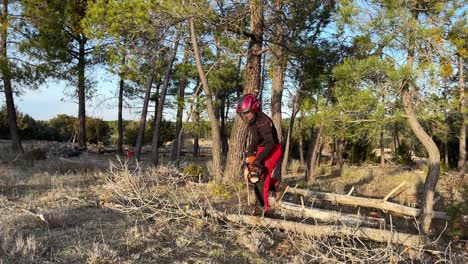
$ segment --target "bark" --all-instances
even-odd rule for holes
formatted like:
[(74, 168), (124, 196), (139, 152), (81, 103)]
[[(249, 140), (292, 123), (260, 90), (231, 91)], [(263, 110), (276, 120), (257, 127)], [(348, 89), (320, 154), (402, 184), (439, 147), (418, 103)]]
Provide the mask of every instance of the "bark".
[(86, 100), (85, 96), (86, 92), (85, 87), (85, 45), (87, 41), (86, 37), (80, 36), (79, 41), (78, 68), (78, 106), (79, 104), (78, 111), (78, 144), (80, 149), (87, 149), (86, 142), (86, 113), (85, 108)]
[[(173, 142), (171, 157), (172, 160), (175, 160), (178, 165), (179, 163), (180, 152), (183, 144), (181, 136), (183, 115), (184, 106), (185, 98), (184, 100), (185, 94), (185, 90), (188, 83), (188, 76), (184, 73), (181, 77), (178, 89), (177, 102), (177, 109), (175, 129), (175, 135), (177, 135)], [(182, 65), (186, 64), (188, 60), (189, 51), (188, 47), (185, 47), (184, 53), (182, 61)]]
[[(373, 208), (395, 213), (401, 215), (416, 217), (420, 216), (421, 212), (421, 209), (406, 206), (390, 202), (385, 199), (370, 198), (353, 196), (340, 194), (329, 193), (293, 188), (289, 188), (288, 192), (301, 195), (305, 197), (309, 197), (311, 199), (320, 199), (330, 201), (333, 203), (338, 204), (350, 206)], [(447, 220), (449, 216), (444, 212), (435, 211), (432, 217)], [(386, 197), (387, 199), (390, 197)]]
[(221, 142), (220, 129), (217, 121), (213, 104), (212, 97), (210, 89), (207, 78), (202, 66), (201, 56), (199, 51), (196, 34), (195, 30), (194, 19), (190, 19), (190, 25), (191, 37), (197, 68), (203, 88), (205, 95), (205, 101), (209, 119), (211, 124), (212, 148), (212, 169), (213, 169), (212, 173), (215, 178), (220, 178), (222, 173), (221, 154)]
[(175, 42), (172, 53), (169, 59), (165, 70), (164, 77), (163, 85), (157, 106), (157, 110), (155, 114), (155, 120), (153, 129), (152, 148), (151, 158), (154, 166), (159, 166), (159, 153), (158, 155), (159, 145), (160, 129), (162, 118), (162, 114), (168, 87), (169, 87), (169, 83), (172, 69), (176, 56), (179, 44), (181, 33), (180, 28), (176, 37)]
[(2, 11), (0, 18), (0, 66), (2, 75), (3, 83), (3, 88), (5, 95), (8, 118), (8, 123), (10, 135), (12, 142), (12, 148), (13, 152), (18, 153), (24, 153), (24, 150), (22, 146), (21, 140), (19, 136), (19, 128), (18, 130), (16, 111), (14, 102), (13, 91), (11, 76), (11, 70), (8, 59), (7, 52), (8, 26), (9, 26), (8, 15), (8, 0), (3, 0), (2, 5)]
[(466, 169), (466, 160), (467, 156), (466, 145), (466, 98), (465, 93), (464, 70), (464, 58), (459, 54), (459, 85), (460, 101), (461, 123), (459, 138), (459, 152), (458, 169), (458, 173), (460, 177), (464, 177)]
[[(433, 214), (434, 192), (438, 181), (440, 170), (440, 153), (437, 146), (429, 135), (424, 130), (417, 119), (417, 117), (413, 109), (412, 102), (412, 94), (410, 80), (406, 80), (405, 84), (402, 90), (402, 95), (403, 107), (408, 120), (408, 122), (412, 130), (425, 149), (428, 154), (428, 166), (429, 166), (424, 186), (424, 194), (420, 222), (421, 232), (425, 235), (429, 233), (431, 223)], [(408, 66), (413, 67), (415, 50), (416, 45), (413, 30), (410, 30), (410, 39), (408, 49), (408, 58), (407, 56)], [(418, 18), (417, 11), (413, 11), (414, 17), (417, 21)]]
[[(250, 24), (251, 34), (248, 51), (246, 67), (244, 93), (255, 93), (260, 88), (261, 80), (260, 76), (261, 70), (261, 54), (263, 39), (263, 0), (250, 0)], [(239, 178), (242, 174), (242, 169), (245, 147), (247, 139), (247, 126), (240, 117), (236, 116), (233, 126), (229, 143), (229, 149), (225, 172), (225, 178), (233, 180)]]
[(135, 158), (140, 161), (141, 156), (141, 152), (144, 138), (144, 134), (146, 125), (146, 120), (149, 102), (154, 76), (154, 69), (149, 75), (147, 80), (144, 99), (141, 114), (139, 128), (135, 149)]

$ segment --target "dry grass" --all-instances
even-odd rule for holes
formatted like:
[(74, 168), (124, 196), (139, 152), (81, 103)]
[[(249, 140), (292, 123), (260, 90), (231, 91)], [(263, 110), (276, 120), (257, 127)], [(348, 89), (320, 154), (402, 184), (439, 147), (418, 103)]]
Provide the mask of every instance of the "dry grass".
[[(320, 239), (300, 236), (264, 228), (256, 228), (240, 224), (233, 224), (205, 215), (195, 215), (191, 213), (212, 208), (233, 213), (249, 213), (249, 209), (245, 204), (245, 187), (239, 182), (210, 182), (207, 186), (193, 183), (176, 169), (170, 166), (155, 168), (129, 163), (124, 160), (119, 164), (114, 157), (89, 155), (66, 163), (56, 159), (34, 162), (33, 166), (25, 167), (3, 162), (0, 168), (0, 263), (324, 263), (396, 263), (427, 262), (458, 263), (463, 256), (460, 249), (461, 242), (446, 244), (442, 247), (434, 245), (433, 249), (440, 253), (436, 255), (423, 251), (415, 251), (389, 244), (374, 244), (351, 237)], [(354, 184), (356, 193), (372, 196), (380, 196), (405, 180), (415, 183), (418, 176), (414, 173), (389, 169), (384, 174), (377, 169), (347, 168), (342, 177), (334, 177), (331, 169), (323, 167), (322, 173), (313, 187), (328, 191), (341, 190), (346, 193)], [(444, 176), (441, 180), (444, 192), (458, 192), (449, 182), (455, 180)], [(296, 161), (291, 168), (294, 173), (302, 173), (303, 168)], [(413, 195), (408, 187), (404, 192), (396, 195), (395, 199)], [(205, 157), (197, 161), (204, 167), (206, 174), (208, 165)], [(293, 175), (287, 175), (286, 180), (298, 179)], [(109, 167), (109, 160), (114, 160), (113, 166)]]

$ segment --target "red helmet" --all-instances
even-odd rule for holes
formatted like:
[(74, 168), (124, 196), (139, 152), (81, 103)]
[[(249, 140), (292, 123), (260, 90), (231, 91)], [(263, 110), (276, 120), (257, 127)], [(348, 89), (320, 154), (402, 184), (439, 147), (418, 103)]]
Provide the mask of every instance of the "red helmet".
[(256, 113), (259, 111), (259, 104), (260, 104), (257, 98), (252, 94), (244, 94), (246, 95), (242, 95), (238, 101), (238, 104), (236, 110), (237, 114), (246, 113), (250, 111)]

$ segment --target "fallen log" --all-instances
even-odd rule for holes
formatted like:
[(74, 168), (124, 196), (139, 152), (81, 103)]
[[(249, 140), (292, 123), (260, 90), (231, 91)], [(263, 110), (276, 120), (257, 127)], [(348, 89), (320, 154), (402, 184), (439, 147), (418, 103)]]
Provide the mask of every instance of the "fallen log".
[(381, 218), (367, 217), (358, 215), (346, 214), (334, 211), (310, 208), (304, 208), (301, 206), (291, 203), (285, 202), (281, 202), (273, 205), (276, 209), (280, 209), (284, 214), (316, 219), (325, 222), (338, 223), (350, 226), (357, 226), (366, 225), (374, 227), (383, 228), (385, 227), (385, 219)]
[(219, 218), (232, 222), (277, 229), (288, 232), (305, 235), (313, 237), (324, 237), (328, 236), (341, 237), (353, 237), (365, 240), (370, 240), (385, 243), (401, 244), (410, 247), (416, 247), (421, 246), (427, 243), (427, 239), (423, 236), (377, 229), (360, 227), (356, 228), (339, 225), (334, 226), (330, 225), (311, 225), (290, 221), (245, 215), (223, 213), (213, 209), (204, 212), (214, 217)]
[[(333, 203), (354, 206), (366, 207), (380, 209), (386, 211), (392, 212), (403, 215), (415, 217), (419, 216), (421, 210), (417, 208), (410, 207), (394, 203), (389, 202), (383, 199), (379, 199), (362, 197), (351, 196), (338, 194), (321, 192), (301, 189), (295, 188), (290, 188), (289, 191), (291, 193), (299, 194), (306, 197), (313, 197), (324, 200), (330, 201)], [(448, 216), (445, 212), (437, 211), (433, 211), (433, 218), (443, 219), (448, 220)]]

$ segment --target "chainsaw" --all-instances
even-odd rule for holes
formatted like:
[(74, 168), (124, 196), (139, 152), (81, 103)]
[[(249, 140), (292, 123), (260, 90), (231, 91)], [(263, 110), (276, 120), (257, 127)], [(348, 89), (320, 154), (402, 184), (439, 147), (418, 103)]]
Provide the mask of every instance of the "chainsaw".
[(262, 208), (265, 206), (263, 195), (263, 191), (265, 176), (265, 171), (263, 168), (255, 166), (251, 164), (247, 163), (244, 167), (244, 177), (246, 181), (247, 192), (247, 196), (248, 204), (250, 204), (250, 186), (253, 186), (256, 199)]

